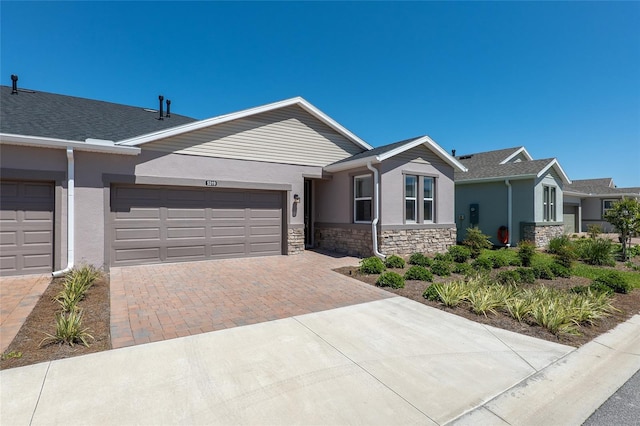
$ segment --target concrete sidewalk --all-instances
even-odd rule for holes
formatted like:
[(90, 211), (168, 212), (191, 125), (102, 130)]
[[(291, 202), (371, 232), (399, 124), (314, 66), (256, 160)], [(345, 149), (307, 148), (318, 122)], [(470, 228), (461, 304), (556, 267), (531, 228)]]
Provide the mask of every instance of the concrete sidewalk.
[(579, 350), (476, 323), (398, 296), (386, 299), (252, 325), (119, 349), (85, 356), (0, 371), (0, 423), (16, 425), (67, 424), (420, 424), (472, 423), (499, 424), (505, 420), (512, 424), (522, 424), (547, 411), (559, 417), (537, 417), (537, 424), (579, 424), (616, 390), (640, 364), (640, 316), (635, 318)]

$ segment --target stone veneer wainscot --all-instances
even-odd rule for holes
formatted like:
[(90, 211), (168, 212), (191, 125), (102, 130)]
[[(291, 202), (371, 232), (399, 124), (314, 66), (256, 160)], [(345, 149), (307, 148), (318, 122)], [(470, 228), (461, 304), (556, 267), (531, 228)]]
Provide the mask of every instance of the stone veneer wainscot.
[(533, 241), (538, 248), (546, 247), (553, 238), (563, 235), (564, 231), (564, 225), (562, 222), (558, 223), (543, 223), (521, 222), (522, 230), (522, 240)]
[(290, 255), (300, 254), (304, 252), (305, 246), (305, 242), (304, 227), (300, 226), (301, 227), (292, 227), (288, 228), (287, 243), (288, 251), (287, 249), (287, 254)]

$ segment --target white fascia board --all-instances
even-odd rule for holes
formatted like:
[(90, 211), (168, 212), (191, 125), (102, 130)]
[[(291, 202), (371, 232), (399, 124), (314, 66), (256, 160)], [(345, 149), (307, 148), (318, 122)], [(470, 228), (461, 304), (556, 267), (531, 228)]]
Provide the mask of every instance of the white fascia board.
[(535, 179), (537, 176), (534, 174), (530, 174), (526, 175), (518, 175), (498, 177), (492, 177), (472, 179), (459, 181), (457, 180), (453, 182), (457, 185), (468, 184), (472, 184), (492, 182), (503, 182), (506, 180), (514, 181), (512, 180), (520, 180)]
[(330, 165), (324, 167), (323, 170), (330, 173), (333, 173), (356, 168), (364, 167), (370, 162), (373, 164), (377, 164), (381, 161), (379, 156), (372, 155), (365, 157)]
[(143, 144), (161, 139), (178, 135), (235, 120), (271, 111), (293, 105), (298, 105), (315, 117), (347, 138), (359, 146), (366, 150), (372, 149), (372, 147), (309, 103), (301, 97), (295, 97), (288, 99), (228, 114), (218, 116), (182, 125), (119, 141), (116, 145), (131, 146), (138, 146)]
[(505, 164), (515, 157), (519, 155), (522, 152), (529, 161), (533, 160), (533, 158), (528, 152), (524, 146), (522, 147), (521, 147), (501, 162), (498, 164)]
[(548, 170), (552, 167), (556, 168), (555, 169), (558, 173), (563, 181), (564, 184), (571, 184), (571, 181), (566, 174), (558, 162), (557, 159), (553, 159), (550, 163), (537, 174), (538, 179), (539, 178), (546, 174)]
[(563, 191), (563, 195), (573, 196), (581, 198), (601, 198), (605, 199), (610, 198), (612, 199), (622, 197), (633, 197), (637, 198), (640, 197), (640, 193), (631, 193), (633, 192), (627, 193), (589, 193), (570, 191)]
[(84, 141), (75, 141), (62, 139), (23, 135), (0, 133), (0, 144), (27, 146), (60, 149), (72, 148), (76, 150), (104, 153), (127, 155), (138, 155), (141, 150), (136, 147), (122, 146), (106, 143), (109, 141), (97, 140), (93, 144), (91, 139)]

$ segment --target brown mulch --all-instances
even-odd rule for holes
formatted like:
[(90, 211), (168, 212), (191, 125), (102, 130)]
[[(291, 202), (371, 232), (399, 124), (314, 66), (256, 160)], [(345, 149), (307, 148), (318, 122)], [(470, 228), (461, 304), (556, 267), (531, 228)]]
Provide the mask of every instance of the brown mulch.
[[(383, 289), (392, 293), (447, 312), (464, 317), (473, 321), (512, 331), (529, 336), (577, 347), (581, 346), (618, 325), (634, 315), (640, 313), (640, 289), (636, 289), (627, 294), (615, 294), (613, 298), (613, 304), (619, 311), (608, 317), (603, 318), (596, 325), (580, 327), (580, 335), (555, 335), (543, 327), (521, 323), (507, 315), (501, 314), (484, 316), (476, 314), (465, 307), (448, 308), (438, 302), (430, 301), (423, 297), (424, 290), (431, 284), (421, 281), (406, 280), (404, 288), (396, 289), (385, 287)], [(557, 278), (553, 280), (537, 280), (533, 286), (540, 285), (561, 289), (569, 289), (575, 286), (591, 284), (591, 279), (573, 276), (569, 278)], [(374, 274), (370, 275), (360, 273), (357, 267), (344, 267), (335, 270), (338, 272), (374, 286), (379, 275)], [(457, 279), (464, 279), (462, 275), (452, 274), (451, 278), (434, 276), (434, 282), (447, 282)], [(392, 269), (403, 275), (409, 265), (404, 270)]]
[(94, 339), (88, 339), (89, 347), (79, 344), (72, 346), (65, 344), (50, 344), (40, 347), (40, 343), (46, 337), (46, 333), (55, 334), (55, 322), (56, 314), (60, 311), (59, 304), (52, 299), (61, 291), (63, 279), (53, 279), (12, 342), (3, 354), (22, 353), (20, 357), (10, 357), (0, 360), (0, 369), (5, 369), (59, 359), (72, 357), (111, 349), (110, 338), (110, 328), (109, 283), (107, 278), (101, 278), (92, 285), (79, 305), (83, 312), (82, 325)]

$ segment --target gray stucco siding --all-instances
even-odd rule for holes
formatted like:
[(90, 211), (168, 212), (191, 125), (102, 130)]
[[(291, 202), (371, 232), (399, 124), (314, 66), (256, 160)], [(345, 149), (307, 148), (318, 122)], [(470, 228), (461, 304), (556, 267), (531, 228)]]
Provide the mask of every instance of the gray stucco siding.
[(556, 218), (560, 221), (562, 221), (562, 211), (563, 195), (562, 191), (563, 185), (562, 181), (555, 171), (550, 171), (543, 176), (537, 179), (534, 190), (534, 199), (535, 211), (534, 222), (543, 222), (544, 215), (543, 208), (543, 197), (544, 187), (547, 186), (556, 188), (556, 197), (554, 205)]
[(498, 182), (490, 182), (479, 184), (459, 184), (455, 186), (456, 217), (457, 237), (458, 241), (463, 241), (466, 237), (466, 230), (471, 226), (469, 216), (471, 204), (478, 204), (479, 219), (477, 227), (483, 232), (488, 235), (494, 244), (498, 244), (497, 237), (497, 233), (499, 226), (508, 226), (508, 210), (507, 212), (508, 189), (503, 180)]

